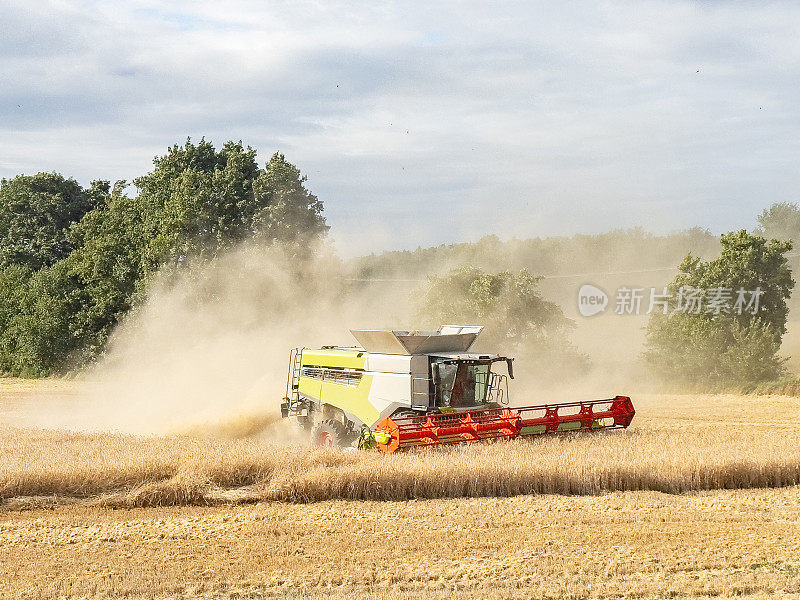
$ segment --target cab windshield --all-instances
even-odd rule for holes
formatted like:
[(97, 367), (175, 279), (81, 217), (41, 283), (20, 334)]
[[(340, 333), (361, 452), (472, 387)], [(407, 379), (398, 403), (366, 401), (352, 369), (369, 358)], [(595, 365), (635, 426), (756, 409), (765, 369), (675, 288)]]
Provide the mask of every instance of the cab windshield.
[(438, 383), (436, 397), (436, 405), (455, 408), (470, 407), (485, 404), (487, 395), (490, 364), (486, 363), (443, 363), (438, 363)]

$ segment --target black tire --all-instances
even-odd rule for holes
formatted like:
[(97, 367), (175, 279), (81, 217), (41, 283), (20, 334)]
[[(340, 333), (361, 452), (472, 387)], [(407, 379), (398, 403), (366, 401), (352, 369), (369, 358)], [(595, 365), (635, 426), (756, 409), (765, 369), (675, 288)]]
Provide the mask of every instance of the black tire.
[(312, 444), (318, 447), (343, 448), (351, 445), (353, 438), (343, 423), (333, 420), (326, 420), (321, 422), (313, 429), (311, 437)]

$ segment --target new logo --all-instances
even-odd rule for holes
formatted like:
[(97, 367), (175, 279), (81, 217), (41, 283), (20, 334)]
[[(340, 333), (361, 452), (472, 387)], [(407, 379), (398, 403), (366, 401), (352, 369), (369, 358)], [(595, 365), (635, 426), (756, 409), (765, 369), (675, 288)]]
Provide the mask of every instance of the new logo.
[(604, 311), (608, 305), (608, 295), (602, 289), (590, 284), (583, 284), (578, 291), (578, 309), (580, 314), (585, 317), (590, 317), (595, 315)]

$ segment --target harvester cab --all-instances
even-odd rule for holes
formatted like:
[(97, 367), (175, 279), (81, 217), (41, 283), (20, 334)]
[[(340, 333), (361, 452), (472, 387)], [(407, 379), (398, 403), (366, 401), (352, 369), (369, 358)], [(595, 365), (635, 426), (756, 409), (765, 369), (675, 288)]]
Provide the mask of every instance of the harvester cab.
[(290, 352), (287, 391), (281, 407), (282, 417), (295, 419), (311, 433), (312, 443), (321, 446), (346, 446), (375, 447), (386, 452), (412, 447), (476, 441), (552, 432), (627, 427), (635, 414), (629, 397), (620, 396), (610, 399), (510, 408), (508, 379), (513, 377), (513, 357), (468, 352), (483, 328), (479, 326), (443, 326), (434, 332), (383, 330), (350, 330), (360, 346), (349, 347), (327, 346), (317, 349), (296, 349)]

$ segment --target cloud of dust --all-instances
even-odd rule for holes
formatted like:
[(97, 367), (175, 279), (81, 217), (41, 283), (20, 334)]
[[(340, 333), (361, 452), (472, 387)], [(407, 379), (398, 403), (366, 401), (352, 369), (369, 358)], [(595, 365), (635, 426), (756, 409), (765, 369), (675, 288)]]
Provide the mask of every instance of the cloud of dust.
[[(617, 287), (631, 286), (644, 287), (636, 281), (627, 284), (622, 278), (615, 281), (614, 276), (600, 276), (593, 278), (603, 283), (599, 286), (609, 294), (609, 305), (603, 313), (588, 318), (577, 312), (577, 295), (581, 282), (572, 282), (569, 288), (572, 302), (564, 302), (565, 314), (575, 322), (572, 339), (578, 350), (591, 358), (588, 371), (568, 382), (565, 388), (579, 399), (592, 396), (609, 397), (616, 395), (635, 395), (645, 393), (655, 393), (660, 387), (640, 359), (645, 347), (648, 315), (615, 315), (614, 296)], [(652, 285), (661, 289), (666, 283), (654, 278)], [(647, 310), (648, 306), (643, 306), (643, 311)]]
[[(539, 403), (543, 398), (548, 402), (559, 402), (626, 395), (633, 396), (663, 392), (663, 384), (655, 379), (641, 361), (641, 355), (645, 348), (649, 294), (652, 287), (658, 294), (671, 280), (677, 271), (665, 270), (671, 259), (660, 256), (657, 250), (645, 244), (623, 247), (618, 253), (606, 254), (603, 261), (596, 266), (584, 263), (561, 271), (565, 276), (575, 272), (578, 276), (545, 278), (540, 285), (544, 297), (558, 304), (575, 325), (570, 337), (578, 351), (590, 358), (588, 368), (558, 381), (542, 383), (543, 378), (535, 376), (539, 370), (548, 368), (547, 364), (525, 363), (525, 357), (518, 357), (517, 403)], [(592, 316), (583, 316), (578, 309), (578, 292), (583, 284), (590, 284), (603, 290), (608, 296), (609, 301), (604, 311)], [(624, 287), (644, 289), (640, 315), (616, 314), (615, 298), (617, 290)], [(637, 256), (641, 270), (631, 264), (631, 254)]]
[[(295, 250), (249, 242), (210, 262), (199, 262), (152, 282), (146, 301), (129, 315), (113, 335), (104, 359), (84, 375), (91, 400), (70, 408), (69, 424), (51, 417), (47, 424), (85, 430), (112, 430), (135, 433), (187, 432), (196, 435), (246, 437), (265, 432), (272, 439), (292, 439), (281, 427), (278, 404), (285, 393), (289, 349), (300, 346), (354, 345), (349, 328), (415, 328), (414, 308), (410, 294), (416, 283), (380, 284), (348, 280), (349, 271), (327, 243), (306, 251), (301, 258)], [(547, 370), (554, 367), (547, 359), (516, 353), (515, 381), (511, 382), (512, 404), (534, 404), (641, 393), (655, 389), (645, 378), (637, 359), (643, 348), (646, 318), (614, 315), (613, 294), (619, 285), (664, 286), (673, 274), (658, 272), (637, 275), (595, 274), (590, 278), (549, 278), (541, 283), (542, 295), (560, 305), (577, 325), (572, 337), (578, 349), (591, 357), (589, 368), (545, 385)], [(587, 319), (577, 313), (577, 291), (583, 283), (595, 283), (608, 293), (612, 301), (605, 313)], [(481, 265), (488, 270), (526, 267), (511, 247), (505, 259), (497, 246), (491, 265)], [(616, 257), (606, 256), (598, 271), (614, 271), (630, 265), (632, 251), (629, 246)], [(641, 264), (662, 266), (665, 259), (635, 252)], [(458, 256), (446, 257), (451, 267), (460, 263)], [(585, 272), (587, 264), (574, 265), (576, 271)]]
[(197, 434), (207, 423), (209, 434), (216, 430), (227, 436), (233, 431), (248, 432), (256, 422), (273, 431), (279, 420), (279, 404), (285, 393), (290, 348), (331, 344), (354, 345), (349, 328), (395, 327), (408, 321), (407, 295), (382, 294), (380, 289), (359, 289), (345, 279), (343, 266), (327, 245), (321, 245), (299, 257), (291, 249), (247, 243), (214, 261), (189, 267), (178, 275), (155, 282), (144, 305), (135, 310), (113, 335), (105, 358), (86, 377), (92, 383), (93, 409), (84, 416), (81, 428), (115, 430), (139, 433), (156, 433), (187, 430)]

